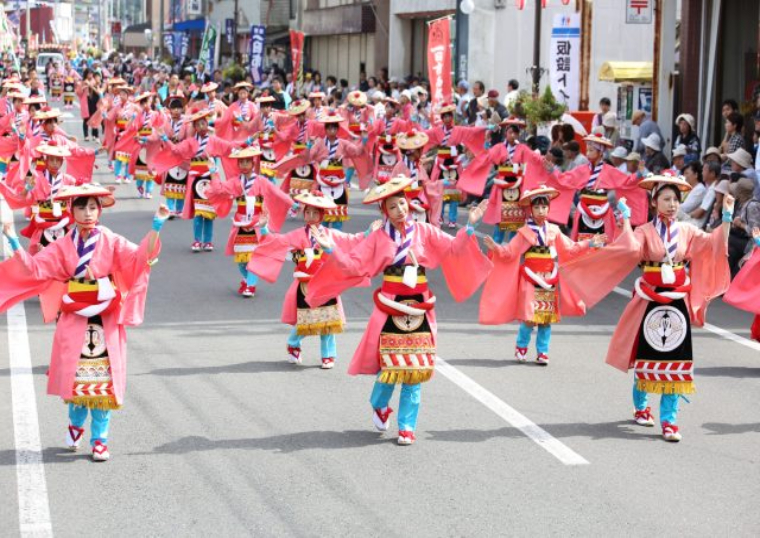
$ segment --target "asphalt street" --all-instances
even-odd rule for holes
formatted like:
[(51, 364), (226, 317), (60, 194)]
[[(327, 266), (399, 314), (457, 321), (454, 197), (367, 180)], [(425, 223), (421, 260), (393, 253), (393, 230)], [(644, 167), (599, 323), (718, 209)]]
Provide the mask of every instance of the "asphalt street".
[[(438, 270), (430, 276), (440, 324), (438, 352), (448, 366), (424, 386), (417, 443), (411, 447), (397, 447), (394, 427), (384, 436), (373, 429), (368, 401), (373, 378), (347, 376), (346, 369), (372, 309), (371, 288), (353, 290), (342, 296), (349, 324), (338, 340), (339, 357), (334, 371), (320, 370), (318, 338), (305, 339), (303, 367), (286, 363), (285, 343), (289, 328), (279, 322), (282, 299), (292, 276), (289, 262), (276, 285), (260, 284), (255, 299), (236, 296), (240, 278), (234, 263), (222, 253), (231, 221), (215, 222), (217, 252), (193, 254), (191, 222), (174, 219), (162, 231), (163, 251), (151, 277), (145, 324), (128, 332), (128, 380), (125, 407), (114, 414), (109, 442), (111, 462), (94, 464), (87, 450), (72, 454), (64, 448), (67, 419), (64, 403), (44, 393), (54, 326), (42, 323), (37, 299), (25, 303), (46, 493), (21, 483), (14, 427), (7, 317), (0, 314), (0, 499), (0, 536), (18, 536), (26, 497), (46, 498), (54, 536), (645, 536), (649, 535), (756, 536), (760, 518), (756, 502), (760, 491), (760, 346), (747, 343), (751, 317), (716, 300), (708, 314), (708, 322), (741, 338), (739, 343), (702, 328), (693, 332), (698, 392), (682, 403), (679, 423), (685, 439), (676, 445), (662, 441), (659, 428), (643, 428), (632, 423), (631, 378), (604, 364), (607, 343), (628, 298), (613, 293), (584, 318), (568, 318), (554, 328), (548, 368), (518, 364), (512, 359), (517, 325), (488, 327), (477, 325), (478, 295), (462, 305), (453, 301)], [(118, 205), (104, 214), (101, 223), (137, 243), (148, 231), (159, 200), (137, 200), (134, 184), (117, 189)], [(588, 463), (571, 466), (527, 434), (533, 427), (519, 428), (473, 394), (488, 394), (549, 434), (547, 438)], [(347, 231), (363, 231), (378, 214), (374, 208), (360, 207), (360, 192), (354, 191)], [(107, 185), (114, 181), (101, 157), (95, 179)], [(64, 127), (81, 138), (81, 120), (68, 118)], [(286, 231), (300, 225), (298, 220), (288, 220)], [(632, 276), (621, 287), (631, 290)]]

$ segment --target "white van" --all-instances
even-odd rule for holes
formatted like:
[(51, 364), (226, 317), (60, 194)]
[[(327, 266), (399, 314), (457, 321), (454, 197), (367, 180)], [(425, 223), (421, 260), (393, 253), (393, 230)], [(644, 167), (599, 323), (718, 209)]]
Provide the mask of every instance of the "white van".
[(36, 65), (36, 70), (40, 79), (47, 87), (46, 72), (46, 68), (48, 61), (52, 59), (55, 64), (56, 62), (60, 68), (64, 65), (64, 58), (63, 54), (56, 52), (42, 52), (37, 56)]

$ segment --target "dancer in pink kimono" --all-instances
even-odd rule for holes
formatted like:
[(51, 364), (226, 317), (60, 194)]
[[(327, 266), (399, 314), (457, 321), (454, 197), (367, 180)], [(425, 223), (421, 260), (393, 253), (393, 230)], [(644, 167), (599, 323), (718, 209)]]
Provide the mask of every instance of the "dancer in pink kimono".
[[(477, 152), (475, 157), (463, 171), (458, 186), (463, 191), (476, 196), (482, 196), (490, 173), (496, 166), (496, 174), (490, 194), (488, 206), (483, 222), (494, 225), (493, 238), (497, 244), (503, 243), (505, 238), (509, 241), (525, 223), (526, 215), (519, 202), (523, 192), (547, 184), (549, 180), (549, 174), (545, 168), (544, 161), (540, 154), (534, 152), (526, 145), (519, 142), (520, 129), (525, 126), (524, 122), (515, 118), (508, 118), (501, 122), (501, 126), (505, 129), (504, 142), (495, 145), (488, 150)], [(552, 207), (561, 201), (555, 198)]]
[[(306, 151), (307, 147), (313, 144), (314, 140), (325, 137), (325, 124), (313, 119), (309, 119), (307, 113), (310, 107), (309, 101), (305, 99), (300, 99), (292, 102), (287, 112), (292, 121), (283, 121), (275, 134), (277, 139), (289, 145), (292, 155), (298, 155)], [(284, 175), (283, 182), (281, 188), (292, 196), (298, 194), (310, 192), (316, 189), (316, 179), (319, 167), (312, 163), (307, 163), (293, 169)], [(291, 215), (295, 217), (295, 209)]]
[(223, 183), (216, 172), (211, 174), (211, 182), (206, 192), (207, 198), (213, 206), (218, 217), (223, 218), (229, 214), (234, 199), (236, 208), (225, 252), (226, 256), (233, 256), (243, 278), (240, 283), (238, 294), (246, 298), (254, 297), (258, 278), (256, 274), (249, 271), (247, 265), (260, 240), (259, 235), (256, 229), (262, 210), (267, 212), (272, 230), (279, 231), (292, 204), (290, 197), (275, 186), (265, 177), (254, 171), (254, 160), (262, 154), (257, 147), (248, 147), (231, 153), (230, 158), (237, 162), (238, 174), (228, 173)]
[(305, 336), (320, 335), (321, 369), (333, 369), (337, 356), (336, 334), (342, 332), (345, 319), (341, 302), (337, 296), (318, 306), (312, 308), (305, 300), (309, 282), (330, 255), (329, 247), (333, 245), (338, 249), (351, 250), (382, 224), (377, 220), (368, 231), (360, 234), (348, 234), (322, 226), (322, 220), (327, 210), (334, 208), (335, 204), (330, 198), (317, 192), (296, 194), (295, 200), (303, 207), (305, 226), (284, 234), (273, 233), (268, 230), (266, 213), (260, 218), (259, 223), (262, 240), (251, 258), (247, 269), (274, 284), (289, 253), (295, 265), (293, 281), (285, 295), (282, 313), (282, 322), (293, 327), (287, 341), (288, 361), (293, 364), (302, 364), (302, 341)]
[[(629, 200), (631, 209), (637, 212), (630, 217), (636, 222), (646, 221), (646, 193), (638, 188), (639, 178), (637, 174), (627, 174), (604, 162), (605, 148), (612, 148), (611, 141), (600, 135), (590, 135), (583, 139), (587, 144), (588, 165), (578, 167), (560, 175), (555, 171), (547, 183), (562, 193), (549, 216), (550, 220), (562, 224), (566, 224), (575, 192), (580, 191), (580, 196), (573, 222), (571, 236), (572, 240), (583, 240), (603, 232), (612, 240), (618, 233), (613, 209), (609, 197), (609, 191), (614, 190), (617, 197)], [(644, 215), (639, 215), (643, 207)]]
[(135, 184), (139, 198), (151, 199), (155, 183), (155, 175), (149, 166), (160, 147), (159, 141), (161, 133), (158, 129), (164, 125), (163, 115), (153, 109), (153, 102), (155, 95), (151, 92), (145, 92), (135, 97), (134, 102), (139, 111), (135, 110), (135, 115), (127, 128), (123, 131), (115, 145), (116, 151), (129, 156), (127, 175), (135, 178)]
[[(399, 102), (391, 98), (386, 98), (384, 102), (385, 106), (385, 117), (373, 122), (372, 127), (368, 132), (367, 137), (368, 141), (367, 146), (368, 150), (375, 149), (375, 163), (373, 177), (379, 183), (383, 183), (393, 176), (393, 169), (401, 157), (396, 144), (396, 135), (411, 130), (414, 126), (413, 122), (399, 118), (399, 113), (401, 106)], [(359, 188), (365, 191), (369, 186), (369, 177), (366, 182), (360, 179)]]
[(343, 158), (350, 158), (360, 178), (367, 178), (371, 172), (371, 163), (364, 146), (361, 142), (355, 143), (337, 137), (340, 123), (344, 120), (335, 110), (331, 110), (318, 120), (325, 125), (326, 136), (315, 141), (314, 145), (298, 155), (286, 158), (277, 163), (275, 168), (280, 175), (311, 163), (318, 168), (318, 174), (316, 179), (319, 190), (335, 202), (336, 208), (328, 211), (324, 219), (327, 226), (340, 229), (345, 221), (349, 220), (348, 209), (349, 186), (346, 179)]
[(216, 135), (225, 140), (238, 142), (243, 141), (252, 135), (254, 131), (251, 130), (251, 121), (257, 113), (257, 109), (254, 103), (249, 100), (250, 94), (253, 87), (250, 83), (243, 81), (235, 85), (233, 90), (237, 92), (237, 100), (230, 105), (223, 113), (221, 118), (216, 119), (215, 126)]
[(15, 189), (0, 181), (0, 194), (4, 196), (10, 208), (15, 210), (31, 208), (31, 218), (28, 226), (19, 233), (30, 239), (29, 250), (31, 254), (36, 254), (45, 247), (64, 236), (72, 224), (71, 216), (66, 207), (58, 198), (64, 188), (78, 183), (76, 178), (62, 172), (63, 160), (71, 154), (68, 149), (53, 142), (37, 146), (35, 151), (43, 156), (46, 168), (42, 171), (33, 170)]
[(216, 218), (216, 210), (209, 200), (206, 192), (211, 182), (211, 171), (217, 168), (210, 159), (229, 156), (233, 150), (244, 145), (251, 146), (252, 138), (242, 142), (235, 142), (222, 139), (209, 131), (208, 116), (212, 113), (205, 108), (189, 118), (195, 134), (175, 144), (164, 134), (161, 139), (165, 146), (155, 156), (152, 162), (154, 173), (160, 174), (178, 166), (189, 168), (182, 218), (194, 220), (194, 241), (191, 246), (192, 252), (210, 252), (214, 251), (213, 240), (213, 223)]
[(448, 204), (448, 227), (452, 229), (456, 228), (457, 213), (461, 196), (457, 184), (462, 171), (459, 145), (476, 155), (484, 150), (486, 127), (479, 127), (457, 126), (454, 122), (455, 105), (451, 103), (445, 103), (440, 106), (439, 111), (441, 122), (425, 131), (428, 141), (422, 153), (427, 153), (431, 150), (436, 150), (436, 156), (430, 177), (434, 185), (441, 178), (442, 193), (441, 198), (441, 207), (431, 207), (431, 211), (442, 212)]
[(520, 204), (528, 216), (525, 224), (506, 246), (502, 246), (489, 236), (485, 237), (485, 245), (493, 254), (494, 269), (486, 281), (480, 304), (480, 323), (487, 325), (498, 325), (520, 320), (514, 357), (518, 362), (525, 363), (534, 326), (537, 326), (536, 348), (537, 352), (536, 362), (544, 367), (549, 364), (549, 350), (552, 324), (559, 322), (563, 316), (582, 316), (587, 311), (572, 288), (563, 281), (561, 270), (563, 265), (572, 259), (587, 252), (589, 248), (602, 246), (604, 239), (596, 235), (592, 240), (575, 243), (562, 233), (559, 227), (547, 221), (551, 200), (560, 195), (555, 189), (543, 186), (532, 190), (525, 190), (520, 199)]
[[(363, 203), (370, 204), (379, 202), (386, 219), (382, 228), (375, 231), (362, 243), (349, 251), (334, 248), (330, 257), (311, 280), (306, 296), (307, 304), (318, 306), (353, 286), (368, 286), (372, 277), (383, 274), (383, 283), (374, 295), (375, 308), (363, 337), (349, 367), (349, 374), (376, 375), (377, 379), (370, 399), (373, 422), (378, 430), (387, 431), (392, 410), (388, 405), (396, 384), (402, 384), (398, 419), (398, 443), (405, 446), (414, 443), (420, 402), (421, 383), (428, 381), (433, 374), (437, 352), (435, 297), (428, 286), (427, 271), (441, 266), (450, 291), (456, 301), (463, 301), (473, 294), (485, 279), (492, 265), (480, 250), (474, 236), (474, 226), (481, 218), (485, 207), (484, 203), (470, 210), (469, 225), (453, 237), (428, 224), (416, 222), (410, 218), (410, 209), (404, 191), (411, 183), (411, 178), (400, 176), (371, 189)], [(324, 248), (332, 250), (329, 240)]]
[[(648, 402), (648, 393), (660, 394), (660, 421), (665, 441), (677, 442), (682, 438), (677, 425), (679, 396), (694, 392), (694, 377), (691, 326), (703, 326), (707, 307), (712, 299), (721, 295), (728, 289), (730, 276), (727, 258), (727, 244), (734, 203), (733, 197), (726, 195), (723, 202), (723, 225), (711, 233), (704, 232), (692, 225), (676, 220), (682, 194), (692, 188), (683, 178), (651, 174), (639, 183), (642, 189), (652, 190), (652, 206), (656, 213), (654, 219), (632, 231), (628, 223), (624, 222), (623, 232), (615, 243), (597, 255), (603, 256), (604, 271), (595, 271), (593, 285), (588, 285), (589, 263), (596, 263), (597, 253), (571, 263), (563, 269), (563, 279), (571, 284), (588, 308), (592, 307), (637, 265), (642, 268), (642, 276), (635, 281), (633, 297), (623, 313), (614, 333), (607, 354), (606, 363), (624, 372), (634, 368), (634, 385), (633, 389), (634, 419), (637, 424), (652, 427), (655, 423)], [(625, 214), (630, 211), (625, 205), (618, 208)]]
[(3, 230), (14, 251), (14, 256), (0, 265), (0, 311), (5, 311), (15, 304), (36, 295), (46, 296), (57, 306), (44, 314), (46, 322), (57, 321), (48, 378), (47, 394), (61, 397), (69, 407), (69, 424), (66, 436), (66, 446), (71, 450), (77, 450), (83, 437), (87, 415), (91, 415), (91, 445), (93, 461), (107, 461), (110, 456), (107, 442), (112, 411), (123, 406), (126, 383), (126, 326), (136, 326), (142, 322), (150, 269), (160, 250), (159, 232), (169, 212), (165, 207), (160, 208), (153, 220), (153, 229), (138, 247), (99, 223), (102, 208), (114, 204), (111, 192), (97, 185), (88, 184), (63, 189), (56, 199), (68, 204), (76, 224), (66, 236), (34, 256), (22, 249), (10, 223)]
[(723, 301), (738, 308), (754, 314), (754, 319), (751, 329), (751, 337), (760, 342), (760, 284), (760, 237), (760, 228), (753, 228), (752, 235), (755, 246), (749, 258), (744, 264), (739, 272), (732, 281), (728, 291), (723, 297)]
[(401, 154), (401, 159), (394, 168), (392, 173), (394, 178), (400, 175), (411, 178), (412, 182), (406, 191), (407, 200), (411, 211), (411, 218), (418, 222), (428, 222), (434, 226), (440, 227), (443, 192), (443, 183), (439, 181), (433, 182), (429, 177), (422, 157), (423, 149), (428, 143), (428, 136), (422, 131), (411, 130), (396, 136), (396, 144)]

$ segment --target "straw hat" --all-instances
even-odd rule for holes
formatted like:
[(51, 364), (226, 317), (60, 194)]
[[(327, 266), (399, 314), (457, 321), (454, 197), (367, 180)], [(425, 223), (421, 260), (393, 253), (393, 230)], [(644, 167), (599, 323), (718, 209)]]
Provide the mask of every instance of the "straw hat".
[(24, 86), (23, 84), (17, 81), (12, 81), (10, 80), (6, 81), (2, 84), (3, 88), (15, 90), (21, 90), (25, 87)]
[(367, 101), (367, 97), (366, 93), (357, 90), (349, 93), (347, 99), (350, 105), (357, 107), (362, 107), (366, 105)]
[(526, 122), (514, 116), (510, 116), (500, 122), (499, 126), (504, 126), (515, 125), (521, 128), (526, 126)]
[(310, 93), (309, 92), (308, 99), (313, 99), (317, 98), (324, 99), (326, 98), (326, 94), (324, 92), (318, 91), (314, 91)]
[(25, 94), (18, 91), (12, 91), (7, 94), (7, 97), (9, 97), (12, 99), (19, 99), (23, 100), (27, 99)]
[(49, 142), (41, 144), (35, 148), (37, 152), (47, 156), (62, 157), (67, 157), (71, 156), (70, 150), (64, 146), (57, 145), (54, 140)]
[(93, 197), (101, 199), (101, 207), (112, 207), (116, 203), (112, 192), (106, 188), (96, 183), (90, 183), (86, 184), (78, 185), (64, 187), (54, 199), (61, 200), (72, 201), (77, 198), (86, 197)]
[(255, 157), (260, 156), (263, 152), (257, 147), (253, 146), (249, 146), (238, 150), (234, 150), (230, 155), (230, 158), (237, 159), (251, 159)]
[(719, 158), (721, 158), (721, 154), (720, 150), (716, 147), (709, 147), (704, 154), (703, 159), (710, 155), (714, 155), (718, 157)]
[(534, 189), (524, 191), (519, 201), (519, 205), (525, 207), (530, 205), (535, 198), (542, 197), (546, 197), (550, 200), (557, 198), (560, 193), (556, 189), (542, 185)]
[(308, 100), (304, 99), (299, 99), (292, 102), (288, 110), (288, 114), (292, 116), (298, 116), (305, 113), (311, 106), (311, 104)]
[(751, 154), (744, 149), (740, 148), (735, 151), (727, 155), (727, 158), (734, 162), (743, 168), (748, 169), (753, 168), (753, 162)]
[(256, 99), (256, 103), (265, 105), (273, 103), (276, 101), (274, 97), (268, 94), (263, 94), (257, 98)]
[(192, 123), (205, 118), (206, 118), (214, 113), (207, 108), (203, 108), (190, 116), (189, 121)]
[(134, 89), (128, 85), (124, 84), (125, 85), (120, 85), (113, 87), (119, 92), (124, 92), (129, 94), (133, 94), (134, 93)]
[(400, 107), (401, 105), (399, 101), (389, 96), (386, 96), (383, 101), (386, 103), (390, 103), (394, 105), (396, 107)]
[(56, 109), (52, 109), (48, 110), (41, 110), (34, 114), (33, 119), (37, 121), (45, 121), (51, 119), (55, 119), (59, 118), (62, 114), (60, 110)]
[(245, 81), (241, 81), (241, 82), (236, 83), (232, 90), (238, 91), (242, 89), (248, 90), (249, 91), (255, 87), (251, 84)]
[(456, 105), (452, 103), (448, 102), (441, 104), (438, 111), (441, 116), (448, 113), (452, 114), (455, 113), (456, 109)]
[(133, 102), (138, 103), (151, 97), (155, 95), (153, 92), (144, 92), (140, 94), (136, 96), (135, 97)]
[(337, 207), (333, 199), (324, 195), (320, 192), (314, 193), (310, 192), (298, 193), (293, 198), (295, 201), (305, 206), (308, 206), (323, 210), (335, 209)]
[(394, 195), (402, 192), (413, 182), (412, 178), (401, 175), (392, 178), (385, 183), (376, 187), (372, 188), (363, 201), (362, 204), (370, 204), (381, 201)]
[(172, 94), (167, 96), (167, 97), (164, 101), (163, 105), (168, 108), (170, 108), (171, 103), (176, 100), (182, 101), (183, 108), (187, 102), (187, 98), (182, 91), (177, 91), (177, 93)]
[(632, 152), (628, 154), (628, 155), (625, 159), (625, 161), (632, 162), (637, 162), (641, 161), (641, 155), (637, 152)]
[(23, 104), (28, 105), (33, 105), (37, 104), (39, 105), (46, 104), (46, 100), (45, 96), (40, 95), (38, 96), (34, 96), (25, 98)]
[(112, 78), (108, 80), (107, 85), (116, 86), (121, 85), (125, 85), (128, 83), (124, 79), (120, 77), (115, 77), (117, 78)]
[(204, 84), (203, 84), (200, 90), (202, 93), (206, 93), (217, 90), (218, 88), (218, 84), (214, 82), (208, 82)]
[(339, 123), (345, 120), (335, 109), (331, 109), (322, 114), (318, 120), (320, 122), (326, 124)]
[(421, 131), (413, 131), (415, 130), (404, 133), (397, 134), (396, 143), (399, 149), (404, 150), (413, 150), (423, 148), (428, 143), (429, 139), (428, 135)]
[(683, 176), (679, 176), (665, 173), (657, 175), (649, 173), (644, 179), (640, 181), (638, 186), (647, 190), (652, 190), (653, 193), (667, 185), (674, 185), (682, 192), (690, 191), (692, 188)]
[(614, 147), (613, 146), (612, 142), (601, 134), (593, 134), (584, 137), (583, 140), (587, 142), (604, 146), (610, 148)]

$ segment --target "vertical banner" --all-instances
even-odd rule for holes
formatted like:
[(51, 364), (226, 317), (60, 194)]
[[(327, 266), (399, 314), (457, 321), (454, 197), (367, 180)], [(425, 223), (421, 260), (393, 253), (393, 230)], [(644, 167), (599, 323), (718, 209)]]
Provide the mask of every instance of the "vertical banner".
[(166, 54), (171, 56), (175, 56), (174, 51), (175, 53), (175, 36), (172, 32), (167, 32), (163, 34), (163, 46)]
[(304, 46), (305, 34), (297, 31), (292, 30), (290, 31), (291, 45), (291, 53), (293, 68), (293, 79), (295, 87), (300, 91), (302, 84), (303, 63), (302, 59)]
[(228, 17), (225, 21), (225, 36), (228, 44), (232, 45), (234, 41), (234, 32), (235, 34), (234, 25), (234, 20)]
[(450, 102), (452, 98), (451, 64), (450, 29), (450, 18), (442, 18), (428, 24), (428, 72), (431, 88), (431, 99), (432, 109), (436, 110), (441, 103)]
[(249, 67), (253, 82), (257, 85), (261, 83), (264, 54), (264, 47), (266, 30), (264, 26), (258, 25), (252, 25), (250, 33), (251, 37), (249, 43)]
[(207, 22), (206, 28), (204, 32), (201, 48), (199, 56), (199, 61), (205, 65), (205, 73), (212, 73), (214, 69), (215, 50), (217, 33), (216, 28)]
[(571, 14), (554, 14), (551, 38), (550, 59), (550, 81), (552, 91), (558, 102), (565, 103), (569, 110), (577, 110), (579, 105), (580, 51), (580, 14), (575, 13)]
[(178, 37), (175, 38), (178, 49), (178, 56), (181, 58), (188, 56), (189, 52), (190, 38), (189, 34), (185, 33), (177, 33)]

